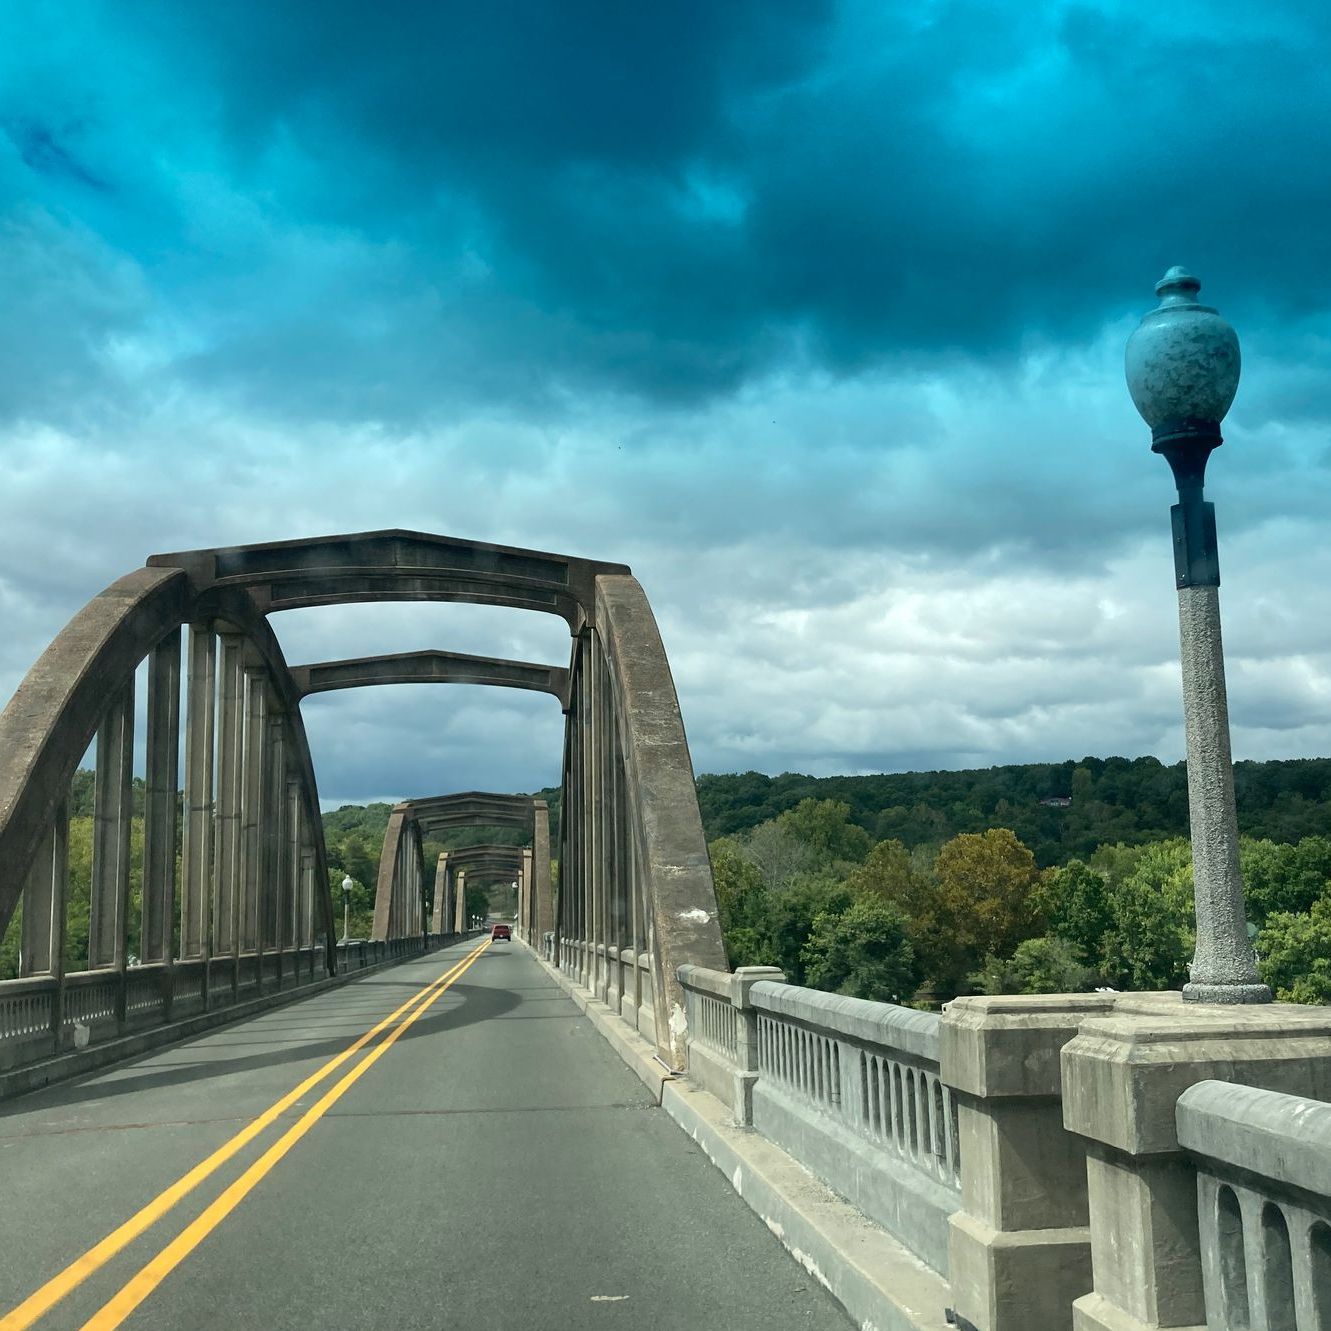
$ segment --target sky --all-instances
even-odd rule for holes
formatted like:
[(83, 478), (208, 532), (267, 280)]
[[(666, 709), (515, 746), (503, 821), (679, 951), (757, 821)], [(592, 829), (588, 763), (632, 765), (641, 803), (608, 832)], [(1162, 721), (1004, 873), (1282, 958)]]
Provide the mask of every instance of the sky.
[[(1167, 470), (1125, 393), (1122, 350), (1167, 266), (1184, 263), (1240, 334), (1244, 376), (1207, 481), (1218, 519), (1235, 756), (1274, 758), (1331, 754), (1331, 79), (1331, 13), (1322, 3), (902, 2), (460, 0), (444, 5), (287, 0), (251, 5), (35, 0), (0, 10), (0, 697), (87, 599), (154, 552), (397, 527), (630, 563), (658, 614), (698, 771), (856, 773), (1183, 752)], [(530, 790), (558, 782), (563, 717), (550, 697), (489, 688), (403, 686), (316, 696), (303, 705), (324, 804), (480, 789)], [(481, 607), (398, 605), (287, 611), (271, 620), (290, 662), (436, 647), (566, 664), (568, 631), (558, 618)]]

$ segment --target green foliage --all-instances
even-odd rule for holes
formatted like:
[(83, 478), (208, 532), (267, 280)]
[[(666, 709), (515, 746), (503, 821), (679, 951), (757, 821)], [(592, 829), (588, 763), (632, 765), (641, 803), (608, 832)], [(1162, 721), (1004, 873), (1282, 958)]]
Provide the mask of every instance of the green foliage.
[(1194, 915), (1190, 842), (1178, 837), (1142, 849), (1131, 872), (1110, 889), (1109, 905), (1112, 924), (1102, 940), (1099, 961), (1102, 972), (1115, 988), (1153, 991), (1179, 987), (1185, 982), (1194, 944)]
[(850, 822), (850, 804), (832, 800), (805, 799), (792, 809), (785, 812), (776, 820), (777, 824), (810, 849), (815, 863), (821, 866), (843, 861), (858, 862), (863, 860), (872, 846), (872, 840), (866, 829)]
[(873, 847), (864, 863), (852, 872), (848, 879), (849, 885), (858, 894), (874, 897), (899, 909), (907, 918), (921, 915), (927, 907), (927, 899), (934, 886), (932, 874), (924, 872), (900, 840), (893, 839), (880, 842)]
[(731, 967), (752, 965), (775, 964), (775, 953), (770, 935), (770, 898), (759, 868), (745, 857), (739, 845), (732, 839), (719, 839), (709, 847), (721, 929)]
[(1050, 935), (1025, 940), (1018, 945), (1010, 959), (1002, 959), (991, 954), (986, 957), (984, 966), (969, 977), (970, 984), (981, 993), (991, 994), (1044, 993), (1067, 993), (1087, 991), (1094, 988), (1097, 978), (1095, 971), (1084, 964), (1078, 948), (1066, 938)]
[(1040, 876), (1035, 893), (1036, 907), (1051, 934), (1068, 941), (1082, 959), (1100, 958), (1103, 941), (1113, 927), (1109, 885), (1105, 876), (1092, 870), (1084, 862), (1074, 859), (1064, 866), (1047, 869)]
[[(739, 834), (796, 808), (803, 800), (834, 801), (848, 805), (850, 822), (870, 831), (875, 840), (898, 839), (908, 847), (938, 845), (958, 834), (1005, 826), (1032, 850), (1040, 867), (1049, 867), (1076, 858), (1089, 862), (1098, 845), (1118, 843), (1140, 845), (1189, 834), (1185, 764), (1166, 766), (1154, 758), (1086, 757), (1077, 762), (1014, 765), (950, 772), (918, 772), (819, 778), (789, 772), (773, 778), (756, 772), (699, 778), (699, 798), (708, 838)], [(1290, 844), (1325, 833), (1331, 825), (1331, 758), (1236, 763), (1235, 781), (1240, 830), (1249, 837)], [(1070, 808), (1047, 807), (1039, 802), (1049, 796), (1072, 797)]]
[(1312, 1004), (1331, 1004), (1331, 896), (1314, 901), (1306, 914), (1283, 912), (1271, 915), (1258, 935), (1256, 946), (1263, 977), (1272, 988), (1278, 1000)]
[(987, 954), (1008, 955), (1020, 942), (1038, 932), (1038, 904), (1033, 891), (1036, 873), (1033, 855), (1009, 829), (999, 828), (976, 834), (960, 834), (941, 847), (933, 869), (937, 885), (915, 917), (913, 937), (922, 952), (928, 973), (941, 988), (954, 993)]
[(488, 915), (490, 908), (490, 892), (486, 887), (474, 886), (468, 883), (465, 887), (465, 908), (468, 918), (477, 917), (483, 919)]
[(1240, 859), (1249, 919), (1259, 923), (1275, 913), (1306, 912), (1326, 893), (1331, 879), (1331, 839), (1321, 836), (1308, 836), (1294, 844), (1278, 844), (1268, 840), (1241, 839)]
[(784, 891), (771, 897), (769, 933), (764, 943), (766, 955), (772, 959), (766, 963), (780, 966), (791, 984), (806, 983), (804, 950), (819, 915), (836, 915), (848, 910), (855, 896), (846, 884), (834, 877), (810, 874), (797, 879)]
[(895, 1002), (908, 1001), (914, 994), (922, 974), (901, 913), (880, 899), (860, 895), (841, 913), (823, 912), (816, 916), (802, 952), (806, 984), (858, 998)]

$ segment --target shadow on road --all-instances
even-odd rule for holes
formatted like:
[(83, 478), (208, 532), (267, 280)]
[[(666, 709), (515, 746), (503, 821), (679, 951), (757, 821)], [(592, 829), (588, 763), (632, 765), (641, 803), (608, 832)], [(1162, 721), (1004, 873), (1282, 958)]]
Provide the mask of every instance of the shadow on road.
[[(196, 1048), (206, 1057), (197, 1062), (160, 1068), (145, 1068), (140, 1075), (123, 1075), (128, 1070), (167, 1051), (160, 1049), (94, 1074), (0, 1104), (0, 1120), (47, 1106), (67, 1105), (137, 1093), (147, 1090), (289, 1063), (323, 1060), (343, 1051), (356, 1037), (345, 1031), (330, 1037), (295, 1042), (283, 1041), (281, 1047), (238, 1057), (226, 1057), (226, 1044), (216, 1046), (217, 1057), (207, 1058), (209, 1050), (200, 1043), (243, 1030), (252, 1022), (263, 1022), (261, 1015), (169, 1047), (173, 1055)], [(414, 1039), (502, 1016), (522, 1002), (521, 991), (460, 982), (450, 985), (443, 998), (463, 1001), (441, 1007), (437, 1003), (405, 1030), (396, 1043), (405, 1044)], [(386, 980), (375, 986), (423, 988), (425, 984)], [(362, 1014), (367, 1027), (376, 1023), (374, 1013)], [(572, 1008), (569, 1019), (579, 1015)], [(484, 954), (476, 964), (485, 963)]]

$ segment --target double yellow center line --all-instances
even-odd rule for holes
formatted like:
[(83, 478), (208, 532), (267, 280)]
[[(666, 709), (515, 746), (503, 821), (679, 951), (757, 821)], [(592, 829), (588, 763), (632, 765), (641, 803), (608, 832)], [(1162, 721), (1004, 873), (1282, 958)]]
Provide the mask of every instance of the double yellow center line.
[(0, 1320), (0, 1331), (25, 1331), (69, 1293), (119, 1253), (301, 1099), (387, 1029), (386, 1037), (327, 1091), (175, 1239), (168, 1243), (83, 1325), (82, 1331), (113, 1331), (192, 1250), (199, 1245), (332, 1106), (480, 956), (491, 943), (488, 938), (453, 967), (435, 979), (295, 1087), (207, 1157), (21, 1303)]

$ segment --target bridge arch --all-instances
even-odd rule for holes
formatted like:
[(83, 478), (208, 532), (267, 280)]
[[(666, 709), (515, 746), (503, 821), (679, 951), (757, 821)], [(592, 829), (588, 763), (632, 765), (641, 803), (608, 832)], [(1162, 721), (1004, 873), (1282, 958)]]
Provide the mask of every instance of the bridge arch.
[[(74, 772), (94, 735), (100, 735), (98, 828), (109, 838), (98, 862), (123, 935), (127, 894), (122, 863), (133, 700), (125, 694), (139, 661), (150, 661), (148, 814), (152, 887), (144, 890), (149, 936), (169, 941), (178, 916), (181, 956), (163, 960), (168, 970), (203, 959), (205, 992), (219, 939), (232, 949), (231, 966), (266, 983), (265, 945), (272, 942), (281, 983), (286, 939), (295, 928), (310, 952), (321, 941), (325, 971), (335, 963), (316, 781), (298, 705), (310, 693), (367, 683), (430, 679), (539, 689), (558, 697), (566, 716), (558, 850), (562, 881), (550, 920), (528, 905), (522, 926), (537, 944), (549, 933), (558, 965), (625, 1012), (648, 1013), (658, 1052), (671, 1067), (683, 1066), (685, 1029), (677, 965), (726, 966), (688, 748), (665, 652), (646, 597), (627, 566), (415, 532), (394, 530), (157, 555), (89, 603), (44, 653), (0, 717), (0, 929), (23, 898), (25, 922), (54, 916), (49, 898), (60, 893), (59, 815)], [(568, 668), (428, 651), (288, 668), (266, 617), (285, 609), (384, 600), (448, 601), (507, 606), (561, 616), (573, 635)], [(396, 909), (384, 926), (389, 936), (423, 928), (419, 821), (403, 816), (398, 826)], [(171, 735), (184, 724), (184, 865), (178, 903), (165, 825), (180, 785)], [(25, 973), (60, 983), (53, 930), (25, 923)], [(122, 1019), (128, 963), (123, 942), (97, 958), (119, 973)], [(188, 627), (186, 716), (179, 709), (181, 627)], [(305, 902), (306, 924), (288, 924), (292, 901)]]

